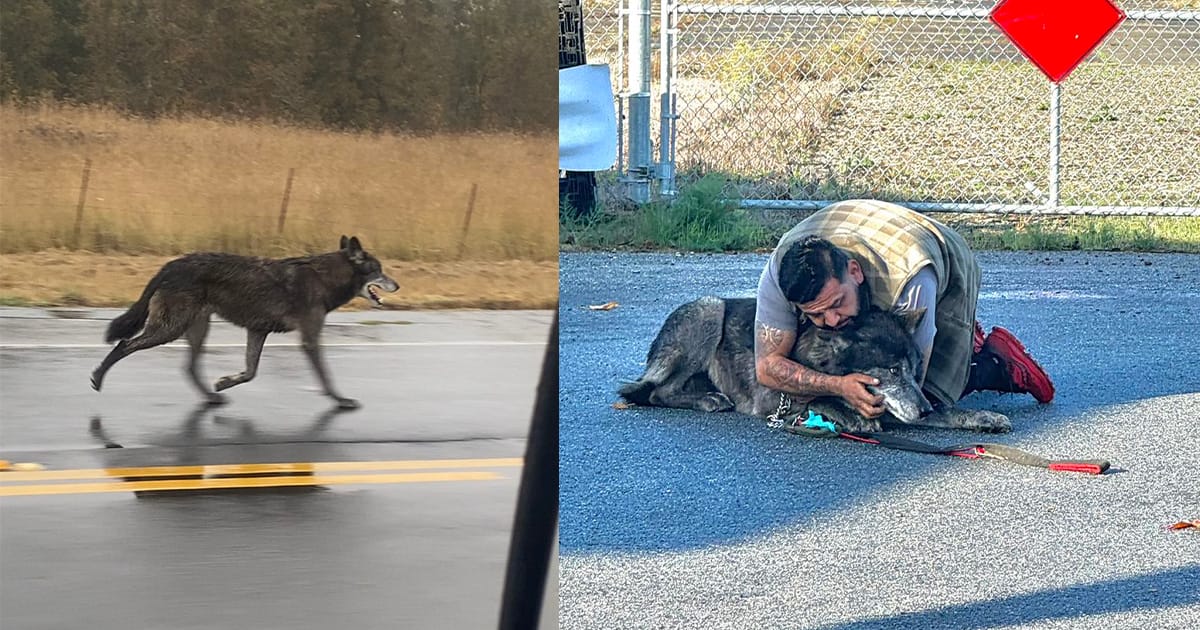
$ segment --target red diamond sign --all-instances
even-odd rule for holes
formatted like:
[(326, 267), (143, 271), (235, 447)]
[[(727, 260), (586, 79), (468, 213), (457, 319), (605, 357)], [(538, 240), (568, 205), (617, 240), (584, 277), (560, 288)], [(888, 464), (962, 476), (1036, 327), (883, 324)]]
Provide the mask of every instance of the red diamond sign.
[(1106, 37), (1126, 18), (1125, 13), (1108, 0), (1074, 0), (1067, 2), (1056, 0), (1000, 0), (990, 13), (990, 18), (1024, 55), (1055, 83), (1060, 82)]

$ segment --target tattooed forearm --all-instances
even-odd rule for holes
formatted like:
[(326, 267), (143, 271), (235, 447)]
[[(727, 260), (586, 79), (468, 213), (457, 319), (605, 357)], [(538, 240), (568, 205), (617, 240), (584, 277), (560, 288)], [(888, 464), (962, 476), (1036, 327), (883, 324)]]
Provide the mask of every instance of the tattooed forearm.
[(786, 353), (790, 350), (795, 338), (793, 333), (762, 324), (756, 324), (756, 344), (755, 348), (756, 356), (759, 357), (780, 352)]
[(796, 339), (795, 333), (760, 324), (756, 327), (755, 348), (756, 374), (759, 381), (765, 386), (790, 393), (805, 396), (835, 395), (836, 377), (831, 376), (803, 366), (787, 358)]

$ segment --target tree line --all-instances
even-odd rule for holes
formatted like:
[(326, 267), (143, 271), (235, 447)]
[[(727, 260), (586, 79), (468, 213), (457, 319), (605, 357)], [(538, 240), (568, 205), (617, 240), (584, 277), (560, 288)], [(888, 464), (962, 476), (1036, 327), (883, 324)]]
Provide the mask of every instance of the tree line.
[(270, 120), (337, 129), (416, 132), (492, 130), (549, 131), (557, 125), (557, 22), (553, 3), (536, 0), (3, 0), (0, 4), (0, 101), (19, 102), (50, 98), (61, 102), (104, 105), (144, 117), (195, 114)]

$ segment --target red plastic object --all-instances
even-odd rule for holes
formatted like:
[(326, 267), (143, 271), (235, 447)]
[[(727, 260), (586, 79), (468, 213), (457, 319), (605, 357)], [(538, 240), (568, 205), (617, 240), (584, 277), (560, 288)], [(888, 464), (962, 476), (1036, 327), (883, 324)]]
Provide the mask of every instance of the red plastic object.
[(1056, 471), (1061, 471), (1078, 472), (1098, 475), (1104, 473), (1104, 468), (1100, 465), (1096, 464), (1069, 462), (1053, 462), (1048, 465), (1049, 470)]
[(1056, 0), (1000, 0), (992, 10), (989, 17), (1006, 36), (1053, 82), (1059, 83), (1116, 28), (1126, 17), (1125, 13), (1108, 0), (1074, 0), (1067, 2)]

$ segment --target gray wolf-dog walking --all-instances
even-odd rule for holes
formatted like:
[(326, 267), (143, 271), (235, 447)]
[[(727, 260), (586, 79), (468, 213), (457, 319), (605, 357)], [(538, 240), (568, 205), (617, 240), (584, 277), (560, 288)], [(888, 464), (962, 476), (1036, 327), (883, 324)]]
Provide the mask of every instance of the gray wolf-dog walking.
[(619, 388), (618, 393), (627, 401), (638, 405), (658, 406), (714, 412), (731, 411), (764, 418), (783, 410), (780, 417), (790, 424), (810, 410), (835, 423), (840, 431), (878, 432), (884, 423), (959, 428), (990, 432), (1009, 431), (1009, 418), (998, 413), (947, 407), (935, 412), (915, 380), (922, 360), (911, 335), (925, 312), (895, 313), (874, 309), (855, 319), (855, 324), (836, 331), (809, 325), (798, 336), (791, 353), (792, 360), (823, 373), (840, 376), (852, 373), (866, 374), (879, 380), (873, 391), (884, 398), (885, 413), (880, 418), (866, 418), (836, 397), (821, 397), (806, 403), (759, 384), (756, 377), (753, 333), (756, 299), (704, 297), (680, 306), (669, 315), (651, 345), (642, 377)]
[[(138, 301), (109, 324), (105, 338), (108, 343), (120, 340), (91, 375), (91, 385), (99, 392), (106, 374), (114, 364), (134, 352), (165, 344), (186, 335), (190, 350), (185, 367), (191, 381), (212, 405), (225, 403), (223, 390), (254, 379), (263, 346), (268, 334), (299, 330), (303, 348), (325, 392), (344, 409), (358, 408), (359, 403), (338, 393), (332, 385), (322, 358), (319, 337), (327, 314), (358, 296), (365, 297), (374, 309), (384, 306), (378, 291), (395, 292), (399, 285), (384, 273), (378, 260), (363, 249), (358, 238), (342, 236), (337, 251), (309, 256), (275, 259), (207, 252), (193, 253), (167, 262), (149, 282)], [(199, 375), (199, 360), (213, 313), (247, 330), (246, 363), (245, 371), (218, 379), (211, 391)]]

